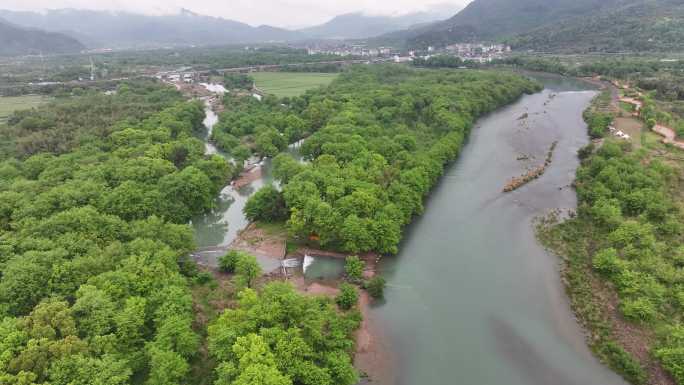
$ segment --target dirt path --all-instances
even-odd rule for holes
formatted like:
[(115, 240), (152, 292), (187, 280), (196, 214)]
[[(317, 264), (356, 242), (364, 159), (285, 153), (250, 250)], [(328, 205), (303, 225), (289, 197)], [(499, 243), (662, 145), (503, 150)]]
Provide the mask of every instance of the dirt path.
[(674, 130), (668, 127), (658, 124), (653, 127), (653, 131), (660, 135), (664, 137), (663, 143), (670, 144), (680, 149), (684, 150), (684, 142), (676, 140), (676, 134)]

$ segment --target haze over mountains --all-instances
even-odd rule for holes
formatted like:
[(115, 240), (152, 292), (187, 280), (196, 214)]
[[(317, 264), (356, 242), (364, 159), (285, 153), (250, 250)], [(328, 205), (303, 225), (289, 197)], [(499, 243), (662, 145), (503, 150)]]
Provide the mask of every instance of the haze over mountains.
[[(48, 11), (44, 13), (0, 10), (0, 18), (13, 23), (13, 27), (3, 26), (7, 31), (2, 36), (5, 47), (0, 47), (0, 55), (11, 55), (40, 52), (48, 53), (75, 52), (84, 48), (79, 41), (89, 48), (143, 48), (196, 45), (220, 45), (244, 43), (292, 42), (319, 39), (354, 39), (373, 38), (372, 43), (409, 48), (439, 47), (458, 42), (506, 42), (516, 50), (561, 52), (684, 51), (684, 0), (475, 0), (461, 11), (454, 5), (435, 6), (426, 11), (397, 16), (368, 15), (358, 12), (338, 16), (321, 25), (295, 30), (266, 26), (253, 27), (247, 24), (223, 18), (201, 15), (185, 10), (173, 15), (153, 16), (133, 13), (66, 9)], [(18, 26), (46, 31), (22, 29), (16, 30)]]
[(309, 38), (339, 38), (356, 39), (374, 37), (394, 31), (415, 27), (442, 20), (459, 12), (463, 7), (452, 4), (444, 4), (432, 7), (426, 11), (420, 12), (416, 12), (398, 16), (368, 15), (359, 12), (346, 14), (338, 16), (323, 24), (316, 26), (298, 30)]
[(63, 34), (57, 33), (53, 33), (20, 27), (12, 24), (4, 20), (0, 19), (0, 55), (4, 56), (8, 56), (32, 54), (55, 54), (77, 52), (85, 48), (80, 42), (73, 38)]
[(1, 10), (0, 17), (18, 25), (66, 34), (80, 41), (90, 48), (110, 47), (115, 48), (129, 48), (152, 47), (175, 45), (216, 45), (238, 43), (279, 42), (313, 39), (362, 38), (374, 36), (406, 28), (413, 25), (441, 20), (456, 12), (460, 9), (452, 5), (440, 5), (423, 12), (419, 12), (398, 16), (374, 16), (361, 13), (352, 13), (339, 16), (321, 25), (294, 31), (270, 26), (253, 27), (244, 23), (222, 18), (200, 15), (186, 10), (174, 15), (153, 16), (133, 13), (66, 9), (48, 11), (44, 13)]

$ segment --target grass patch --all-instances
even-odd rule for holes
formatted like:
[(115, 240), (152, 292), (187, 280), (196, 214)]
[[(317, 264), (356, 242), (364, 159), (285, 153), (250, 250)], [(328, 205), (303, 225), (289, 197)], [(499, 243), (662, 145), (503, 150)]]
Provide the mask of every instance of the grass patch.
[(275, 95), (279, 97), (289, 97), (301, 95), (308, 90), (327, 85), (331, 83), (339, 74), (321, 73), (265, 72), (258, 72), (250, 75), (255, 79), (256, 87), (267, 93)]
[(50, 98), (40, 95), (26, 95), (22, 96), (0, 97), (0, 123), (4, 123), (14, 111), (28, 109), (35, 107), (47, 102)]
[(255, 225), (257, 228), (263, 230), (267, 235), (271, 236), (286, 235), (287, 233), (286, 222), (275, 222), (271, 223), (263, 222), (256, 222)]

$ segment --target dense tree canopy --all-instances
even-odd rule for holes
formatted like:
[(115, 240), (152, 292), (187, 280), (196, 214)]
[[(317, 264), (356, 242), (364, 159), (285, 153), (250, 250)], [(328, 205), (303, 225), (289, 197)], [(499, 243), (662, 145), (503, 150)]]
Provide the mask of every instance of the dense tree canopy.
[(354, 311), (344, 314), (339, 314), (331, 299), (306, 297), (295, 292), (294, 288), (288, 283), (275, 282), (266, 285), (259, 294), (248, 288), (239, 293), (239, 305), (234, 309), (226, 310), (208, 329), (209, 351), (218, 363), (216, 370), (216, 385), (238, 384), (243, 385), (352, 385), (357, 383), (359, 377), (352, 365), (351, 354), (354, 348), (352, 333), (359, 325), (360, 315)]
[[(401, 238), (402, 227), (409, 223), (413, 215), (421, 212), (423, 199), (442, 173), (445, 165), (456, 157), (476, 117), (514, 100), (523, 93), (537, 90), (538, 84), (517, 75), (491, 72), (427, 71), (393, 66), (356, 67), (344, 73), (326, 89), (311, 91), (301, 97), (289, 99), (280, 104), (263, 103), (255, 108), (268, 109), (271, 115), (303, 123), (297, 132), (313, 133), (302, 143), (301, 152), (311, 162), (305, 166), (280, 154), (274, 163), (274, 174), (284, 184), (283, 194), (289, 214), (288, 226), (293, 234), (304, 239), (316, 234), (323, 246), (341, 249), (352, 253), (368, 251), (395, 253)], [(301, 135), (288, 135), (290, 124), (278, 125), (274, 123), (275, 129), (291, 142)], [(226, 123), (233, 129), (240, 127)]]
[(155, 82), (141, 80), (136, 82), (124, 83), (115, 88), (116, 93), (108, 95), (97, 89), (73, 91), (68, 95), (59, 97), (51, 103), (38, 109), (19, 111), (10, 116), (7, 126), (0, 125), (0, 158), (11, 157), (23, 158), (41, 152), (63, 153), (91, 141), (100, 139), (125, 125), (134, 125), (150, 115), (181, 101), (181, 95), (173, 89)]
[[(195, 138), (204, 116), (201, 104), (194, 102), (179, 102), (138, 122), (123, 120), (91, 137), (66, 119), (55, 128), (76, 138), (89, 137), (79, 149), (59, 154), (42, 152), (21, 160), (8, 159), (0, 163), (0, 374), (0, 384), (125, 384), (129, 383), (166, 384), (184, 384), (189, 370), (188, 360), (197, 353), (199, 338), (191, 327), (194, 318), (189, 287), (180, 265), (195, 245), (187, 223), (191, 216), (210, 209), (214, 197), (230, 176), (230, 166), (221, 158), (204, 156), (203, 143)], [(17, 125), (28, 119), (42, 119), (55, 111), (55, 105), (17, 115)], [(143, 99), (163, 98), (167, 91), (149, 91)], [(89, 102), (79, 105), (74, 99), (74, 109), (88, 108)]]

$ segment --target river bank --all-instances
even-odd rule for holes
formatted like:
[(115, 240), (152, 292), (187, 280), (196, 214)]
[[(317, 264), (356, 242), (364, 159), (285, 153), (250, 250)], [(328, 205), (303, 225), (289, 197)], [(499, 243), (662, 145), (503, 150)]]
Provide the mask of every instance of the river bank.
[[(459, 160), (451, 165), (426, 203), (425, 213), (408, 228), (398, 256), (380, 260), (378, 269), (388, 281), (387, 302), (368, 303), (363, 297), (359, 305), (364, 315), (364, 324), (357, 336), (357, 367), (371, 376), (372, 384), (442, 384), (456, 372), (463, 383), (504, 383), (512, 385), (558, 384), (576, 385), (599, 382), (603, 385), (624, 384), (617, 376), (598, 363), (584, 344), (583, 333), (574, 318), (560, 282), (558, 261), (537, 244), (532, 225), (532, 219), (550, 209), (572, 210), (576, 202), (573, 189), (568, 189), (578, 163), (576, 151), (588, 142), (581, 112), (596, 93), (570, 79), (545, 79), (547, 90), (530, 95), (479, 120)], [(558, 141), (553, 164), (543, 177), (507, 195), (500, 194), (502, 181), (530, 166), (535, 159), (544, 159), (551, 144)], [(227, 219), (224, 209), (210, 225), (196, 230), (221, 229), (223, 244), (230, 245), (244, 225), (238, 227), (230, 242), (225, 242), (226, 229), (245, 218)], [(335, 295), (334, 286), (304, 281), (302, 292)], [(268, 176), (269, 168), (265, 164), (263, 176), (243, 186), (244, 196), (249, 197)], [(518, 117), (527, 113), (524, 127), (519, 126)]]
[[(381, 323), (387, 335), (390, 350), (397, 352), (396, 381), (387, 384), (441, 384), (457, 372), (460, 383), (526, 385), (544, 385), (625, 384), (619, 377), (600, 364), (585, 345), (583, 331), (575, 320), (561, 282), (559, 261), (537, 242), (532, 225), (534, 218), (552, 209), (572, 210), (576, 204), (575, 191), (570, 189), (578, 163), (576, 151), (588, 143), (582, 112), (596, 93), (582, 81), (544, 75), (545, 90), (499, 110), (478, 121), (458, 161), (449, 168), (426, 204), (425, 213), (408, 228), (399, 255), (381, 260), (379, 270), (388, 281), (387, 303), (371, 309), (371, 315)], [(553, 163), (542, 177), (508, 194), (500, 194), (502, 181), (532, 165), (535, 159), (544, 159), (553, 141), (558, 141)], [(521, 128), (518, 118), (526, 113), (528, 122)]]

